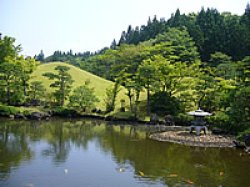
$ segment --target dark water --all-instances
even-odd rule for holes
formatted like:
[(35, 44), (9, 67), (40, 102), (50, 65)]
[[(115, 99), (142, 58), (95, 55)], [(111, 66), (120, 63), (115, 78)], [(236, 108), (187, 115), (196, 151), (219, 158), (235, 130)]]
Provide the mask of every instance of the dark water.
[(154, 141), (147, 138), (148, 133), (148, 129), (142, 126), (138, 127), (118, 125), (107, 125), (102, 122), (90, 121), (75, 121), (55, 120), (47, 122), (7, 121), (0, 120), (0, 186), (13, 187), (64, 187), (68, 186), (77, 187), (106, 187), (159, 186), (220, 186), (245, 187), (250, 186), (250, 156), (238, 150), (230, 149), (199, 148), (189, 147), (168, 143), (163, 143)]

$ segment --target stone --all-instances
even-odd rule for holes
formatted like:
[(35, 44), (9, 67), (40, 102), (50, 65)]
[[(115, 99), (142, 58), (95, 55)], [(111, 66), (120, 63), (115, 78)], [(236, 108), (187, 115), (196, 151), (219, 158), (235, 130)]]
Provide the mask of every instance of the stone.
[(166, 115), (164, 121), (165, 119), (165, 124), (171, 126), (175, 125), (174, 119), (173, 116), (169, 115)]
[(246, 147), (245, 151), (250, 154), (250, 146), (248, 147)]
[(247, 134), (246, 136), (245, 134), (243, 138), (246, 145), (246, 146), (250, 146), (250, 134)]
[(13, 115), (9, 115), (10, 120), (11, 119), (14, 119), (16, 117)]
[(246, 148), (246, 146), (244, 142), (242, 142), (234, 140), (233, 142), (236, 148)]
[(17, 119), (26, 119), (25, 115), (23, 114), (17, 113), (19, 114), (15, 114), (14, 118)]
[(204, 130), (204, 134), (208, 133), (207, 132), (207, 127), (205, 126), (190, 126), (190, 132), (191, 134), (194, 130), (195, 131), (197, 136), (200, 136), (202, 130), (203, 132)]
[(31, 119), (37, 120), (41, 120), (44, 116), (44, 114), (39, 112), (32, 112), (30, 116)]
[(152, 114), (150, 117), (150, 124), (156, 125), (159, 121), (158, 116), (156, 114)]
[(218, 135), (201, 136), (197, 136), (193, 134), (191, 134), (186, 131), (164, 131), (166, 132), (155, 133), (151, 134), (150, 137), (151, 138), (155, 140), (162, 141), (166, 141), (181, 144), (190, 146), (207, 147), (232, 147), (234, 146), (233, 141), (235, 139), (229, 136), (224, 136), (223, 138), (219, 138)]

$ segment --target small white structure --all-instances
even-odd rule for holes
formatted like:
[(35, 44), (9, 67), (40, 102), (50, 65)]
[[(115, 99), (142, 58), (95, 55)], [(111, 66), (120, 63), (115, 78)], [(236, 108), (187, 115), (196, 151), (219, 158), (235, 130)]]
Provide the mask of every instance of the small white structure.
[(206, 112), (202, 110), (199, 108), (198, 110), (194, 111), (188, 112), (188, 114), (196, 117), (200, 117), (211, 116), (212, 114), (208, 112)]

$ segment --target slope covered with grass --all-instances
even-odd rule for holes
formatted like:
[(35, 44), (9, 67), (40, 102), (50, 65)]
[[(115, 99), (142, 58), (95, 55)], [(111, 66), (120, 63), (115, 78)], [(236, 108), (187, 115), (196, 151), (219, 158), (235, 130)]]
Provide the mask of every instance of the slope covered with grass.
[[(71, 65), (65, 63), (59, 62), (54, 62), (52, 63), (42, 64), (37, 67), (36, 71), (32, 74), (32, 78), (31, 81), (42, 81), (44, 86), (49, 91), (47, 92), (52, 92), (54, 88), (50, 88), (49, 86), (53, 81), (41, 75), (46, 72), (51, 72), (56, 73), (56, 71), (54, 70), (56, 66), (61, 65), (65, 66), (70, 67), (69, 73), (74, 81), (72, 85), (72, 90), (77, 87), (84, 84), (86, 80), (87, 81), (90, 81), (90, 87), (94, 88), (95, 92), (95, 95), (99, 98), (100, 102), (96, 105), (102, 109), (106, 108), (105, 107), (104, 99), (105, 97), (106, 89), (114, 84), (113, 82), (109, 81), (97, 76)], [(117, 101), (116, 103), (117, 107), (119, 107), (121, 98), (122, 99), (127, 99), (125, 95), (125, 89), (122, 89), (118, 95)]]

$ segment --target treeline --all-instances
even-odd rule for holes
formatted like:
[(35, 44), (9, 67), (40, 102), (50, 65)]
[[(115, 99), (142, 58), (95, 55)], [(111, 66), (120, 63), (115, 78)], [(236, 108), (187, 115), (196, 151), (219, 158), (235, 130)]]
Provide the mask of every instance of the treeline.
[[(250, 5), (248, 4), (243, 15), (234, 15), (229, 12), (220, 13), (216, 9), (208, 8), (206, 11), (203, 7), (199, 13), (181, 14), (179, 9), (172, 15), (170, 19), (166, 20), (162, 17), (159, 21), (156, 16), (149, 19), (146, 25), (137, 26), (134, 28), (129, 24), (127, 31), (123, 31), (119, 40), (120, 41), (113, 40), (110, 47), (112, 50), (123, 44), (132, 44), (136, 45), (140, 43), (154, 38), (159, 34), (166, 32), (169, 28), (178, 27), (185, 27), (190, 35), (193, 39), (200, 55), (202, 61), (208, 61), (211, 55), (217, 51), (224, 53), (232, 57), (233, 60), (241, 60), (246, 56), (250, 56)], [(83, 60), (93, 55), (100, 54), (108, 48), (103, 48), (103, 49), (92, 54), (88, 51), (81, 54), (72, 54), (72, 52), (61, 52), (57, 51), (45, 61), (70, 61), (72, 60), (71, 56), (79, 57)]]
[(43, 63), (52, 62), (59, 62), (57, 61), (64, 62), (68, 62), (73, 65), (78, 66), (80, 61), (83, 61), (96, 54), (97, 53), (92, 53), (89, 51), (88, 51), (81, 53), (73, 53), (72, 49), (66, 52), (59, 51), (55, 51), (52, 55), (45, 58), (45, 56), (43, 50), (41, 50), (39, 54), (34, 56), (34, 59)]
[(138, 26), (134, 28), (130, 25), (127, 30), (122, 32), (120, 39), (116, 45), (115, 40), (110, 47), (113, 48), (118, 45), (125, 44), (137, 44), (144, 41), (154, 38), (159, 34), (164, 33), (168, 28), (177, 27), (186, 27), (190, 35), (193, 39), (198, 50), (200, 54), (202, 61), (207, 61), (210, 59), (210, 55), (217, 51), (224, 53), (232, 57), (233, 60), (241, 60), (246, 56), (250, 55), (250, 7), (249, 3), (246, 7), (245, 12), (242, 16), (234, 15), (229, 12), (219, 13), (216, 9), (212, 9), (208, 8), (206, 11), (203, 7), (199, 13), (191, 13), (187, 15), (181, 14), (179, 9), (176, 10), (175, 14), (173, 14), (169, 20), (162, 19), (158, 20), (156, 16), (151, 20), (150, 17), (146, 25)]
[(68, 62), (79, 67), (82, 61), (88, 61), (88, 65), (83, 66), (84, 69), (92, 72), (104, 77), (99, 73), (92, 70), (92, 57), (103, 53), (109, 49), (115, 49), (124, 44), (131, 44), (136, 45), (141, 42), (148, 41), (155, 38), (157, 35), (165, 33), (171, 28), (186, 29), (193, 40), (202, 62), (209, 62), (212, 54), (216, 52), (221, 52), (231, 57), (233, 61), (241, 60), (246, 56), (250, 55), (250, 7), (249, 3), (246, 7), (245, 11), (241, 16), (232, 14), (228, 12), (219, 13), (216, 9), (208, 8), (206, 11), (203, 7), (199, 13), (181, 14), (178, 8), (174, 14), (172, 14), (170, 19), (166, 20), (162, 17), (159, 21), (156, 16), (148, 21), (146, 25), (137, 26), (134, 28), (129, 24), (127, 31), (123, 31), (119, 40), (120, 41), (113, 40), (110, 47), (105, 47), (98, 51), (92, 53), (88, 51), (81, 53), (73, 53), (72, 50), (65, 52), (59, 51), (55, 51), (53, 55), (45, 58), (43, 52), (34, 57), (39, 61), (44, 62), (59, 61)]

